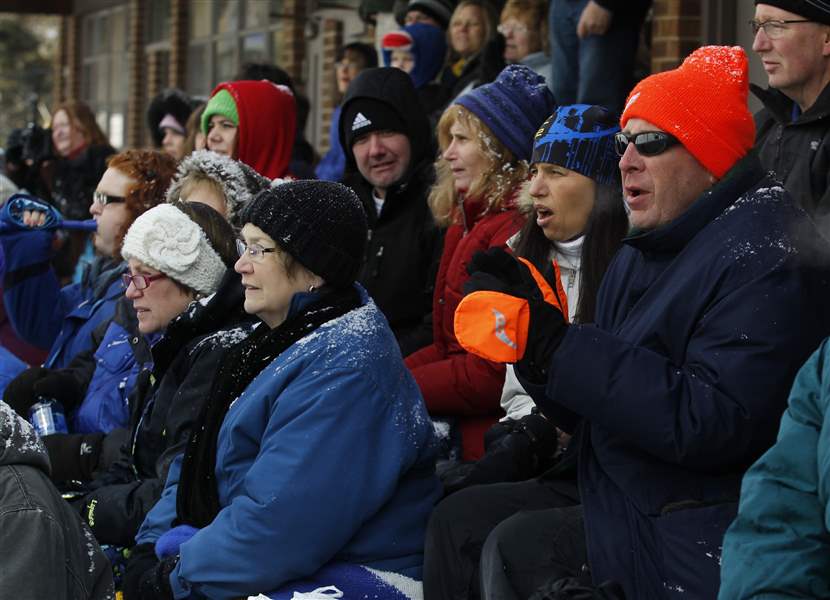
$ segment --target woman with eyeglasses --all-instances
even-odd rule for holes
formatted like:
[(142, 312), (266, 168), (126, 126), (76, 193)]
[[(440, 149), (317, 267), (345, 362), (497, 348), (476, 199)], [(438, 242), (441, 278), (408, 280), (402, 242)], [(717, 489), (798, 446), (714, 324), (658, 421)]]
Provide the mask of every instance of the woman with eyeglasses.
[(503, 57), (506, 64), (520, 63), (530, 67), (536, 72), (549, 81), (551, 76), (551, 62), (548, 47), (548, 41), (547, 14), (548, 4), (547, 0), (508, 0), (501, 12), (499, 24), (497, 30), (505, 39), (505, 44)]
[[(162, 201), (175, 171), (175, 162), (171, 157), (155, 151), (129, 150), (113, 156), (91, 199), (89, 210), (98, 225), (93, 241), (97, 255), (85, 271), (81, 282), (61, 287), (55, 271), (47, 265), (53, 250), (53, 231), (37, 230), (43, 219), (43, 213), (32, 211), (24, 215), (24, 222), (34, 230), (0, 236), (6, 264), (3, 300), (10, 321), (21, 338), (38, 347), (50, 349), (43, 367), (33, 367), (27, 370), (25, 365), (4, 354), (0, 358), (0, 372), (17, 378), (10, 382), (0, 377), (5, 401), (24, 417), (28, 417), (28, 409), (36, 401), (35, 384), (55, 369), (94, 370), (93, 352), (101, 338), (95, 331), (106, 326), (116, 315), (116, 305), (123, 295), (121, 276), (127, 267), (120, 254), (123, 236), (136, 217)], [(76, 357), (85, 367), (72, 366)], [(106, 425), (100, 424), (94, 430), (99, 431)]]
[(183, 597), (244, 597), (264, 593), (273, 599), (335, 588), (346, 597), (411, 598), (420, 585), (424, 528), (440, 487), (434, 472), (435, 452), (433, 430), (416, 385), (403, 364), (397, 343), (384, 317), (356, 281), (366, 240), (367, 220), (356, 194), (338, 183), (295, 180), (263, 191), (243, 212), (239, 259), (234, 268), (242, 277), (245, 310), (261, 321), (252, 334), (233, 348), (217, 370), (206, 405), (182, 458), (172, 465), (164, 493), (143, 524), (127, 571), (126, 600)]

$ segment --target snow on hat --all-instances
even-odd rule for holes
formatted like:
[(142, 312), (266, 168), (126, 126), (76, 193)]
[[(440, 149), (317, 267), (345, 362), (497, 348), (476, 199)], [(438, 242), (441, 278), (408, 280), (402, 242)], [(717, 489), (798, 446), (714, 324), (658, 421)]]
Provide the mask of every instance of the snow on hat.
[(195, 172), (201, 172), (207, 177), (217, 182), (223, 191), (226, 208), (227, 219), (233, 222), (240, 207), (248, 203), (262, 190), (270, 185), (270, 181), (247, 165), (230, 157), (207, 150), (198, 150), (185, 157), (179, 164), (176, 175), (166, 193), (166, 199), (168, 203), (180, 200), (183, 185), (188, 175)]
[(416, 23), (404, 27), (400, 30), (385, 34), (380, 42), (385, 66), (390, 66), (392, 50), (405, 50), (411, 52), (414, 58), (414, 66), (409, 74), (416, 89), (419, 89), (433, 80), (439, 73), (443, 65), (447, 49), (445, 33), (436, 26), (424, 23)]
[(741, 158), (747, 154), (754, 144), (755, 125), (747, 106), (748, 84), (748, 60), (742, 47), (706, 46), (697, 49), (676, 69), (652, 75), (639, 82), (630, 93), (621, 118), (623, 129), (630, 118), (640, 118), (677, 137), (686, 149), (715, 177), (720, 178)]
[(365, 213), (359, 200), (351, 189), (338, 183), (308, 180), (298, 180), (275, 185), (263, 191), (241, 211), (241, 222), (255, 225), (270, 236), (279, 246), (310, 271), (324, 279), (327, 284), (342, 287), (352, 284), (356, 278), (364, 256), (368, 227)]
[(770, 5), (820, 23), (826, 24), (830, 24), (830, 1), (824, 0), (755, 0), (755, 5), (762, 4)]
[(414, 10), (420, 11), (436, 19), (444, 30), (448, 28), (454, 7), (455, 3), (451, 0), (410, 0), (406, 8), (407, 12)]
[(145, 212), (134, 221), (125, 235), (121, 255), (125, 260), (134, 259), (139, 261), (203, 295), (209, 295), (216, 290), (227, 268), (219, 255), (210, 244), (204, 231), (182, 211), (170, 204), (160, 204)]
[(475, 114), (517, 158), (526, 161), (530, 159), (533, 138), (539, 128), (555, 107), (555, 100), (548, 87), (545, 79), (527, 66), (515, 64), (506, 67), (493, 82), (474, 89), (458, 98), (455, 102)]
[(620, 130), (617, 116), (604, 107), (582, 104), (559, 106), (538, 131), (535, 137), (531, 163), (551, 163), (579, 173), (594, 180), (598, 183), (608, 185), (619, 181), (620, 175), (618, 166), (619, 158), (616, 153), (614, 143), (614, 134)]

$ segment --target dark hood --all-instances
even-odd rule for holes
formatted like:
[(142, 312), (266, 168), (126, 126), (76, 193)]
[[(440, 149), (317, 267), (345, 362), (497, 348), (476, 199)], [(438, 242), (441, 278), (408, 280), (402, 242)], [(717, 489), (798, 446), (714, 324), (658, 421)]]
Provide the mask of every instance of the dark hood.
[(0, 401), (0, 466), (13, 465), (30, 465), (49, 473), (50, 467), (49, 459), (44, 446), (38, 437), (33, 428), (28, 422), (20, 417), (4, 402)]
[(345, 145), (345, 126), (344, 117), (348, 112), (348, 106), (357, 99), (366, 98), (384, 103), (399, 115), (405, 126), (405, 133), (410, 141), (412, 156), (409, 169), (403, 180), (406, 180), (415, 167), (427, 160), (431, 161), (434, 157), (432, 131), (425, 111), (420, 102), (410, 77), (400, 69), (385, 67), (364, 69), (350, 84), (341, 106), (341, 117), (338, 126), (340, 141), (346, 156), (347, 170), (357, 170), (352, 153)]

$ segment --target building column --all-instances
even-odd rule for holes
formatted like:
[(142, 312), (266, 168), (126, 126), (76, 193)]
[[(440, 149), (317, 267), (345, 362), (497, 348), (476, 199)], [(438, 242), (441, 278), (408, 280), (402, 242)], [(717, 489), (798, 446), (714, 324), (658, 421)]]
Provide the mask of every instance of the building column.
[(187, 57), (188, 44), (189, 4), (188, 0), (171, 0), (170, 58), (168, 87), (178, 88), (184, 90), (186, 89)]
[(702, 39), (702, 0), (655, 0), (653, 6), (653, 16), (651, 68), (654, 73), (676, 68), (692, 51), (701, 45)]
[(338, 94), (335, 77), (335, 62), (338, 49), (343, 45), (343, 25), (341, 21), (334, 19), (324, 19), (322, 23), (323, 62), (321, 92), (321, 96), (319, 104), (320, 115), (319, 148), (321, 154), (325, 154), (329, 149), (329, 134), (333, 110), (338, 100)]
[(142, 143), (144, 127), (144, 112), (146, 91), (143, 78), (144, 66), (143, 38), (144, 18), (144, 3), (140, 0), (130, 0), (129, 9), (128, 53), (129, 59), (129, 78), (128, 87), (130, 91), (128, 102), (125, 142), (125, 147), (130, 148), (140, 147)]

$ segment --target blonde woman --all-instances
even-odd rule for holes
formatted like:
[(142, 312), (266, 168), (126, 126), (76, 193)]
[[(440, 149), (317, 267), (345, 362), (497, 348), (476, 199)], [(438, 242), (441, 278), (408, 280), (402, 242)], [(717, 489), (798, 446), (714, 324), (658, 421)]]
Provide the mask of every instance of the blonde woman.
[(458, 344), (453, 331), (454, 312), (463, 295), (463, 285), (468, 277), (466, 266), (476, 252), (493, 247), (505, 247), (508, 239), (518, 231), (523, 221), (516, 211), (515, 200), (520, 186), (526, 180), (533, 136), (554, 108), (554, 100), (543, 79), (524, 65), (510, 65), (496, 80), (461, 97), (445, 111), (438, 125), (438, 136), (442, 154), (438, 164), (438, 182), (430, 194), (429, 202), (436, 220), (448, 228), (436, 283), (433, 307), (433, 343), (408, 357), (406, 361), (420, 387), (430, 413), (433, 417), (448, 418), (458, 424), (456, 430), (461, 436), (461, 460), (476, 460), (483, 452), (483, 433), (497, 419), (501, 391), (504, 380), (504, 367), (466, 353)]

